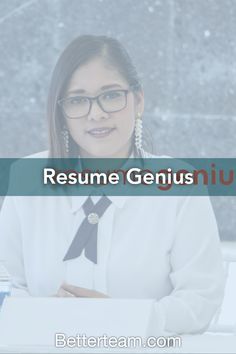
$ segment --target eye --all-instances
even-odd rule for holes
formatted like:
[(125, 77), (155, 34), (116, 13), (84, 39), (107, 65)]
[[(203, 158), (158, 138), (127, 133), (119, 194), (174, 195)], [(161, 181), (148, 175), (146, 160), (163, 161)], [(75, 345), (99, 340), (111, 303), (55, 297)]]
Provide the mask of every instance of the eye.
[(122, 93), (124, 92), (120, 91), (109, 91), (111, 92), (104, 93), (104, 95), (102, 97), (103, 99), (108, 100), (114, 99), (122, 97)]
[(75, 96), (77, 97), (72, 97), (69, 99), (69, 103), (73, 105), (78, 104), (76, 105), (80, 104), (83, 104), (87, 102), (87, 98), (82, 96)]

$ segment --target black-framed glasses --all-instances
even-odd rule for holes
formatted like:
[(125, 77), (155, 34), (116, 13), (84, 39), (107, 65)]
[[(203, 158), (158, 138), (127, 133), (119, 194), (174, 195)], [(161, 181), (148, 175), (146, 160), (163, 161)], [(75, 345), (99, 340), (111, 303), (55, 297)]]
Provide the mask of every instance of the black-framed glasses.
[(91, 111), (92, 103), (95, 100), (99, 106), (104, 112), (108, 113), (112, 113), (120, 111), (124, 109), (127, 105), (127, 94), (132, 90), (128, 89), (118, 89), (116, 90), (110, 90), (93, 97), (83, 96), (77, 96), (69, 97), (58, 100), (58, 104), (62, 107), (64, 113), (68, 118), (75, 119), (81, 118), (88, 115)]

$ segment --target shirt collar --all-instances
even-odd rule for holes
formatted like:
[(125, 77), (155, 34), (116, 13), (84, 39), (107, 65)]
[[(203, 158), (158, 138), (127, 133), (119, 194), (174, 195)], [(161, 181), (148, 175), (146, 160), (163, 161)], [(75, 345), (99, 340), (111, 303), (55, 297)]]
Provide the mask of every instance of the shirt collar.
[[(71, 209), (72, 213), (74, 213), (78, 211), (82, 206), (85, 201), (88, 197), (89, 196), (69, 196)], [(130, 196), (108, 196), (108, 197), (111, 201), (117, 208), (121, 208), (124, 206), (125, 202), (129, 197)], [(129, 156), (128, 158), (134, 158), (134, 153), (132, 152)], [(80, 159), (80, 156), (79, 157)]]
[[(89, 196), (71, 196), (69, 197), (70, 201), (71, 211), (72, 213), (76, 213), (82, 206), (85, 201), (88, 197)], [(108, 197), (111, 201), (117, 208), (121, 208), (124, 206), (125, 202), (129, 197), (130, 196), (108, 196)]]

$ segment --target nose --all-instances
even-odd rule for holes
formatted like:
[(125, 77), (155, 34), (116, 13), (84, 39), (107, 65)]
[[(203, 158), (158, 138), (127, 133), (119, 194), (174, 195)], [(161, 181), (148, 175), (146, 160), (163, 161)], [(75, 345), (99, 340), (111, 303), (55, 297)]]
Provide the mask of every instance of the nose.
[(96, 100), (93, 100), (92, 103), (90, 111), (87, 117), (88, 120), (93, 120), (98, 121), (108, 119), (109, 117), (108, 113), (104, 112)]

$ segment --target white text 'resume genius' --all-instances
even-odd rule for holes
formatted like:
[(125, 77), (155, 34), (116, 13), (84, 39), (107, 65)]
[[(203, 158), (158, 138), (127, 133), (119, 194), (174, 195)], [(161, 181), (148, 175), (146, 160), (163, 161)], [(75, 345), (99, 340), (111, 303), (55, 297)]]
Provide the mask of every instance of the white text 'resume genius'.
[(128, 183), (134, 185), (142, 184), (147, 185), (155, 184), (159, 185), (172, 184), (179, 184), (188, 185), (194, 183), (193, 173), (187, 172), (172, 172), (171, 168), (166, 169), (156, 173), (153, 173), (148, 170), (143, 170), (139, 168), (131, 168), (127, 170), (118, 170), (103, 172), (93, 172), (85, 170), (81, 172), (73, 171), (65, 172), (57, 171), (52, 168), (44, 168), (43, 175), (43, 182), (45, 185), (50, 184), (54, 185), (56, 184), (63, 185), (67, 184), (72, 185), (78, 184), (83, 185), (107, 185), (105, 184), (117, 185), (119, 182), (124, 184)]

